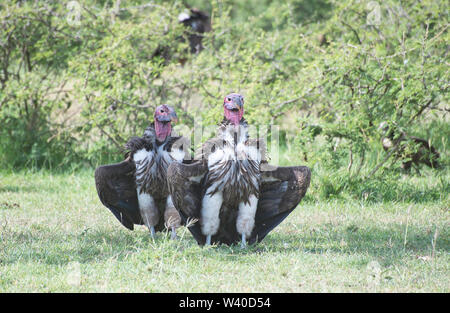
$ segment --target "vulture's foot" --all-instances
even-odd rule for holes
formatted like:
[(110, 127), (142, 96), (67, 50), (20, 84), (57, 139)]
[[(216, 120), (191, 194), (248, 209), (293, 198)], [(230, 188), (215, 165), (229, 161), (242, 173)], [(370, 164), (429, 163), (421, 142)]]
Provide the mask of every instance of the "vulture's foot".
[(241, 239), (242, 237), (241, 242), (241, 248), (244, 249), (247, 247), (246, 238), (245, 234), (240, 235), (242, 236)]

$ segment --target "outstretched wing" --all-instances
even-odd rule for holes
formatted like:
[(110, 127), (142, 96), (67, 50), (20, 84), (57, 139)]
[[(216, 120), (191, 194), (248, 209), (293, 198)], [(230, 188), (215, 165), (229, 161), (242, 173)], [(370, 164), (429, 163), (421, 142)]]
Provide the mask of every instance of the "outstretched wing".
[(115, 216), (126, 228), (133, 230), (135, 224), (142, 225), (143, 223), (139, 209), (134, 177), (135, 169), (135, 165), (133, 161), (128, 158), (126, 160), (120, 163), (110, 165), (106, 165), (98, 167), (95, 172), (95, 181), (98, 195), (101, 201)]
[(255, 225), (248, 243), (252, 243), (256, 241), (260, 242), (265, 236), (285, 219), (297, 206), (306, 193), (310, 183), (311, 176), (311, 172), (309, 168), (304, 166), (280, 167), (271, 166), (267, 164), (262, 164), (261, 175), (262, 180), (260, 188), (260, 197), (258, 203), (258, 208), (255, 217)]
[[(262, 180), (260, 188), (260, 197), (258, 202), (258, 206), (255, 218), (255, 226), (248, 241), (251, 244), (263, 240), (265, 236), (285, 219), (297, 206), (306, 193), (310, 183), (311, 173), (309, 168), (304, 166), (284, 167), (273, 167), (266, 164), (262, 164), (261, 174)], [(168, 169), (169, 188), (174, 204), (191, 233), (198, 243), (204, 245), (206, 238), (202, 233), (199, 221), (203, 192), (202, 180), (207, 171), (207, 165), (200, 161), (189, 165), (177, 163), (172, 163)], [(212, 237), (212, 242), (228, 244), (238, 243), (242, 239), (234, 227), (224, 232), (220, 232)], [(197, 220), (198, 221), (189, 227), (188, 218)]]
[(199, 222), (203, 191), (202, 193), (202, 180), (207, 171), (206, 163), (199, 161), (190, 164), (186, 164), (175, 162), (171, 163), (167, 172), (169, 191), (172, 197), (172, 200), (180, 215), (184, 223), (197, 241), (203, 237)]

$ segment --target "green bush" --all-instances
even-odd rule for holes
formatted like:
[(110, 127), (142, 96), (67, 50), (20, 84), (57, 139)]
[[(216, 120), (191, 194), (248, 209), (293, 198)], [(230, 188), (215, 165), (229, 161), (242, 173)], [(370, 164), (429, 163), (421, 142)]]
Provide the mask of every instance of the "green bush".
[(74, 151), (74, 140), (72, 132), (58, 115), (68, 109), (71, 105), (68, 94), (63, 90), (68, 78), (65, 74), (68, 59), (79, 44), (67, 35), (62, 23), (61, 14), (62, 7), (55, 4), (49, 8), (46, 3), (38, 7), (27, 3), (15, 2), (8, 2), (0, 6), (0, 22), (1, 26), (0, 37), (0, 133), (1, 140), (0, 149), (0, 165), (4, 168), (31, 167), (35, 168), (46, 167), (51, 168), (69, 164), (74, 161), (79, 162)]
[[(69, 7), (56, 1), (8, 1), (0, 7), (1, 38), (0, 79), (1, 165), (18, 168), (32, 165), (39, 167), (91, 166), (121, 160), (123, 143), (132, 135), (140, 135), (152, 118), (153, 109), (160, 104), (166, 103), (175, 107), (184, 125), (191, 127), (198, 116), (205, 124), (214, 125), (221, 119), (223, 96), (231, 91), (242, 92), (245, 97), (247, 119), (254, 125), (279, 124), (282, 129), (281, 164), (305, 164), (315, 169), (320, 197), (333, 197), (345, 190), (357, 196), (366, 188), (388, 192), (382, 185), (372, 186), (367, 177), (377, 178), (389, 175), (394, 181), (399, 179), (400, 165), (408, 155), (387, 158), (380, 144), (382, 134), (378, 126), (383, 122), (395, 127), (397, 136), (402, 132), (424, 138), (438, 149), (444, 169), (448, 163), (447, 140), (450, 136), (448, 117), (448, 13), (446, 1), (364, 1), (356, 0), (334, 1), (291, 0), (282, 2), (260, 1), (134, 1), (79, 1), (79, 6)], [(187, 31), (176, 19), (186, 3), (207, 11), (211, 16), (213, 31), (206, 34), (203, 43), (205, 49), (195, 56), (188, 51)]]

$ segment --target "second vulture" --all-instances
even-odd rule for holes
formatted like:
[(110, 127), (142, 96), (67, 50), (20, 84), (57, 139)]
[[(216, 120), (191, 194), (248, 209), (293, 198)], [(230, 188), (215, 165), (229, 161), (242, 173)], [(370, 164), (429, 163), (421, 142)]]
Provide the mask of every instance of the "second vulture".
[[(241, 247), (260, 241), (292, 212), (304, 196), (309, 186), (311, 174), (310, 169), (304, 166), (279, 167), (271, 166), (263, 159), (265, 146), (262, 140), (250, 139), (248, 131), (248, 124), (244, 118), (244, 98), (239, 94), (233, 93), (225, 97), (223, 105), (225, 117), (219, 126), (217, 137), (209, 140), (203, 145), (200, 157), (193, 164), (171, 163), (167, 174), (170, 193), (174, 204), (191, 233), (200, 245), (216, 243), (229, 245), (241, 242)], [(193, 225), (189, 225), (189, 220), (198, 220)]]

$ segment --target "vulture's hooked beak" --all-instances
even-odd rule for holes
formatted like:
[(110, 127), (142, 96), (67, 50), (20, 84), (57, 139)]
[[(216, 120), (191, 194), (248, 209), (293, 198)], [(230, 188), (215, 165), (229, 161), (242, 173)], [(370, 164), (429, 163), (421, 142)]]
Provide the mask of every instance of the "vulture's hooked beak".
[(233, 103), (227, 103), (225, 104), (225, 108), (230, 111), (239, 112), (242, 110), (242, 106), (235, 102), (231, 102)]
[(178, 123), (179, 119), (178, 121), (178, 117), (175, 111), (175, 110), (172, 109), (172, 111), (169, 115), (171, 119), (171, 122), (176, 123)]

